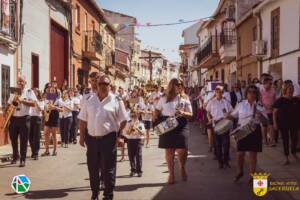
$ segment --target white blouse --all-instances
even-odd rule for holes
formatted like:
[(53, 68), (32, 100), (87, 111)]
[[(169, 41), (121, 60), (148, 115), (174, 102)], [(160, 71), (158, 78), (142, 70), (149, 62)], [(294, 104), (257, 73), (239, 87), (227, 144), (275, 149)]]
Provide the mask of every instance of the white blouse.
[(189, 98), (180, 98), (178, 95), (174, 100), (170, 102), (165, 102), (167, 101), (166, 97), (161, 97), (156, 107), (157, 110), (161, 111), (162, 115), (165, 116), (175, 116), (175, 115), (177, 108), (179, 108), (183, 110), (185, 112), (192, 112), (192, 106), (190, 101)]
[(256, 112), (260, 112), (264, 111), (264, 108), (256, 103), (251, 105), (250, 104), (248, 101), (249, 100), (244, 100), (238, 104), (235, 108), (234, 110), (231, 114), (234, 118), (238, 118), (238, 124), (242, 126), (246, 125), (253, 117), (254, 111), (254, 107), (256, 104)]
[[(61, 116), (63, 118), (72, 117), (73, 101), (69, 99), (65, 100), (61, 99), (60, 103), (60, 107), (64, 108), (63, 109), (63, 113), (62, 111)], [(66, 108), (65, 106), (69, 107), (70, 109), (71, 107), (71, 111)]]
[[(36, 106), (31, 108), (31, 116), (42, 117), (42, 111), (43, 111), (45, 106), (45, 102), (43, 101), (41, 101), (37, 100), (37, 105), (39, 108), (36, 107)], [(39, 110), (40, 107), (41, 110)]]

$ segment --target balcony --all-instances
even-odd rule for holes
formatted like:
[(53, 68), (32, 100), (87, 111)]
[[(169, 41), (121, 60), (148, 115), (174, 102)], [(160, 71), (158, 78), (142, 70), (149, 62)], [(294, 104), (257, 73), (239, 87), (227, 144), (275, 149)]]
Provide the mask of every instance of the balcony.
[(233, 30), (225, 30), (221, 33), (220, 38), (220, 40), (221, 46), (219, 50), (219, 52), (222, 63), (228, 63), (235, 59), (237, 54), (236, 37), (236, 32)]
[(212, 36), (202, 45), (201, 45), (196, 55), (197, 57), (197, 61), (198, 65), (202, 68), (208, 68), (213, 66), (219, 63), (220, 62), (220, 58), (218, 52), (219, 43), (220, 37), (216, 36)]
[(15, 43), (17, 39), (17, 4), (15, 0), (9, 0), (7, 1), (2, 1), (0, 7), (0, 40), (9, 43)]
[(82, 54), (83, 52), (83, 57), (90, 59), (88, 60), (100, 61), (102, 58), (103, 45), (102, 44), (102, 39), (101, 34), (94, 30), (92, 31), (85, 31), (83, 35), (83, 47)]

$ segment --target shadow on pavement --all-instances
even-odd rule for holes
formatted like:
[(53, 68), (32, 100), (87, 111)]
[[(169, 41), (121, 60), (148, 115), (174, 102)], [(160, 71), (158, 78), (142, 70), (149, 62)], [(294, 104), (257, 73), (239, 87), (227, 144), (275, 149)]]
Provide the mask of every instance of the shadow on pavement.
[[(23, 196), (27, 199), (47, 199), (62, 198), (68, 196), (70, 192), (76, 192), (89, 191), (90, 189), (91, 188), (87, 186), (85, 187), (70, 188), (62, 189), (44, 190), (30, 191), (22, 195)], [(4, 195), (8, 196), (20, 196), (20, 194), (12, 193), (9, 193)]]
[(167, 185), (165, 184), (167, 183), (154, 183), (152, 184), (141, 184), (127, 185), (117, 186), (115, 187), (115, 191), (134, 191), (141, 188), (158, 187)]

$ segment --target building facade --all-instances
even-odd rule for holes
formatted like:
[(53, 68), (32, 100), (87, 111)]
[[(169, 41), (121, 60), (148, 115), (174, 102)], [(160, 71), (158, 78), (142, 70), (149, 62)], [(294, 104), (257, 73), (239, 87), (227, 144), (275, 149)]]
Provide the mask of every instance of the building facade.
[(256, 50), (256, 54), (260, 59), (261, 71), (265, 73), (269, 73), (273, 75), (274, 79), (289, 79), (297, 83), (300, 78), (300, 26), (299, 21), (300, 5), (300, 1), (294, 0), (266, 0), (254, 9), (254, 13), (257, 17), (258, 29), (258, 36)]
[[(20, 9), (20, 0), (6, 0), (4, 1), (0, 1), (0, 67), (1, 77), (0, 81), (1, 85), (0, 90), (1, 97), (0, 102), (0, 124), (2, 125), (4, 120), (3, 116), (3, 112), (7, 105), (7, 101), (9, 97), (11, 87), (16, 85), (16, 79), (18, 75), (18, 66), (17, 59), (19, 39), (20, 22), (19, 18), (21, 10)], [(0, 145), (6, 144), (8, 142), (8, 138), (7, 134), (4, 130), (0, 128)]]
[(21, 74), (26, 76), (28, 87), (32, 87), (43, 88), (46, 83), (50, 81), (57, 81), (59, 85), (62, 85), (65, 80), (69, 82), (69, 72), (70, 50), (69, 46), (70, 42), (70, 13), (71, 11), (69, 6), (62, 1), (46, 0), (37, 1), (33, 0), (28, 0), (23, 3), (22, 33), (21, 36), (21, 44), (19, 48), (19, 69)]
[(71, 48), (72, 48), (71, 71), (70, 75), (71, 83), (73, 86), (77, 84), (84, 85), (88, 85), (88, 74), (93, 71), (99, 71), (106, 72), (111, 67), (114, 61), (110, 60), (114, 57), (115, 35), (115, 30), (107, 20), (105, 17), (104, 12), (98, 5), (95, 0), (72, 0), (72, 17), (73, 21), (72, 26), (72, 43)]

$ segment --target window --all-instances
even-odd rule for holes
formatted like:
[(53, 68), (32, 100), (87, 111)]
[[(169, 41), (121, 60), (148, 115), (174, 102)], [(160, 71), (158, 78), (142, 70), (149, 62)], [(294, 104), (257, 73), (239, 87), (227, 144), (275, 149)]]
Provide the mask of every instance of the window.
[(92, 30), (95, 31), (95, 22), (96, 21), (92, 20)]
[(238, 48), (238, 56), (241, 56), (241, 38), (239, 35), (238, 40), (238, 44), (237, 42)]
[(10, 67), (5, 65), (2, 65), (1, 68), (1, 85), (2, 89), (1, 98), (2, 106), (4, 109), (7, 105), (7, 103), (10, 93)]
[(279, 56), (279, 52), (280, 36), (280, 8), (277, 8), (271, 12), (271, 56), (274, 57), (275, 57)]
[(78, 5), (76, 5), (75, 14), (75, 27), (77, 31), (80, 31), (80, 6)]
[(83, 31), (87, 31), (88, 29), (88, 16), (86, 12), (85, 15), (85, 23), (84, 21), (85, 25), (84, 23), (85, 30)]
[(223, 68), (221, 71), (221, 80), (223, 84), (225, 81), (225, 72)]
[(218, 80), (219, 78), (219, 72), (217, 70), (215, 73), (215, 80)]
[(253, 41), (256, 41), (257, 39), (257, 26), (254, 26), (252, 30), (252, 35)]
[(32, 54), (31, 62), (32, 68), (32, 78), (31, 76), (32, 82), (32, 88), (39, 88), (39, 56), (35, 54)]

